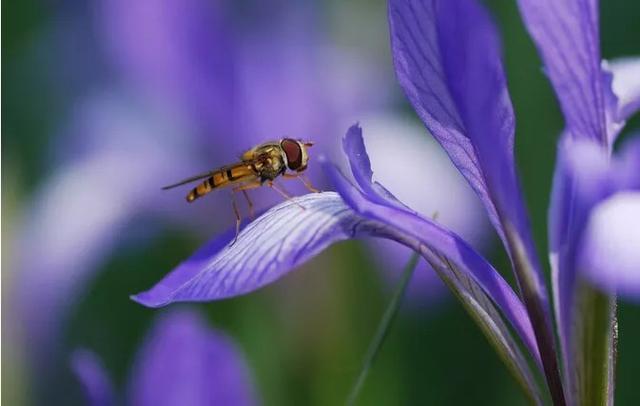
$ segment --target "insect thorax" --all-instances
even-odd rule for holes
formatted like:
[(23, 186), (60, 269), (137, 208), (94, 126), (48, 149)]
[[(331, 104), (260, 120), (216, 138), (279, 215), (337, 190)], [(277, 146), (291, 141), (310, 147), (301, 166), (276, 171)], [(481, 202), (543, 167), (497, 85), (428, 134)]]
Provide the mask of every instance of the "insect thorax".
[(267, 180), (273, 180), (282, 174), (286, 171), (286, 166), (283, 158), (279, 151), (275, 150), (270, 150), (266, 157), (258, 162), (254, 163), (254, 170), (258, 173), (260, 177), (263, 182)]

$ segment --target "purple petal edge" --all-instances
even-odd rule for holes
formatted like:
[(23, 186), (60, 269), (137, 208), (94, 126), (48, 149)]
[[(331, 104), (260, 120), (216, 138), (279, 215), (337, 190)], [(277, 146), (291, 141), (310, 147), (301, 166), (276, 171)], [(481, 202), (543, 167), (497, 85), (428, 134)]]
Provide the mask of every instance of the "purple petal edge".
[(342, 141), (343, 151), (349, 159), (349, 161), (352, 173), (357, 183), (365, 192), (370, 198), (380, 204), (386, 205), (406, 207), (400, 202), (383, 186), (377, 182), (373, 182), (373, 173), (370, 160), (365, 148), (362, 133), (362, 129), (357, 122), (349, 128)]

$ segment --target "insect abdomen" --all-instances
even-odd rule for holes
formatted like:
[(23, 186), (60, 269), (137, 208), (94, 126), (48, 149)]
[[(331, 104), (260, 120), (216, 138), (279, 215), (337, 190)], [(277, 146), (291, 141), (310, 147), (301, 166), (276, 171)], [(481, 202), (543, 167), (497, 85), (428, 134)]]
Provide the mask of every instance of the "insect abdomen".
[(198, 198), (210, 192), (214, 189), (227, 186), (231, 184), (248, 178), (254, 175), (251, 166), (243, 164), (237, 166), (229, 167), (221, 169), (215, 172), (208, 178), (190, 191), (186, 198), (187, 202), (192, 202)]
[(200, 197), (206, 194), (218, 186), (215, 183), (215, 177), (211, 176), (206, 180), (201, 183), (190, 191), (186, 198), (187, 202), (191, 202)]

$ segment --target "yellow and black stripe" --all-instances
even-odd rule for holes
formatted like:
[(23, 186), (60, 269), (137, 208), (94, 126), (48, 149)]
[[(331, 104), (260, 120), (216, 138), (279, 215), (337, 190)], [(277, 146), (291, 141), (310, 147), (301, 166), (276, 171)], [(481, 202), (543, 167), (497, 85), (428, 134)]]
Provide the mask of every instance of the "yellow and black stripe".
[(255, 170), (251, 164), (243, 163), (224, 167), (212, 172), (211, 176), (190, 191), (186, 198), (187, 202), (192, 202), (215, 189), (225, 187), (238, 182), (249, 180), (256, 177)]

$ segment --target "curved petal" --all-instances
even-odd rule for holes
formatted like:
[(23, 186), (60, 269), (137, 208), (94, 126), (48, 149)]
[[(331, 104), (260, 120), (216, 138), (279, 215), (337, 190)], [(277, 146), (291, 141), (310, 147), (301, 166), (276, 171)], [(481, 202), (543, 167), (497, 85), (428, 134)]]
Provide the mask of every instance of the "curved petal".
[(487, 209), (490, 218), (500, 235), (504, 240), (504, 233), (498, 219), (497, 211), (491, 198), (481, 164), (474, 147), (474, 141), (465, 127), (455, 99), (448, 86), (450, 80), (445, 69), (439, 36), (439, 26), (448, 23), (440, 19), (437, 10), (438, 3), (434, 0), (421, 1), (393, 0), (389, 2), (389, 21), (394, 65), (399, 82), (418, 115), (431, 133), (443, 146), (456, 166), (467, 179), (474, 190), (480, 197)]
[(473, 0), (436, 1), (392, 0), (389, 6), (389, 16), (394, 63), (399, 81), (417, 113), (433, 135), (441, 144), (483, 202), (491, 220), (512, 260), (515, 274), (528, 307), (545, 325), (537, 326), (550, 345), (550, 319), (546, 312), (548, 305), (546, 290), (535, 250), (515, 168), (513, 152), (514, 132), (514, 116), (508, 93), (497, 32), (487, 12)]
[(220, 299), (247, 293), (273, 282), (335, 242), (353, 237), (356, 226), (365, 220), (354, 214), (336, 193), (331, 192), (309, 194), (286, 201), (269, 210), (242, 230), (235, 243), (230, 244), (233, 234), (229, 232), (218, 238), (214, 239), (148, 291), (132, 296), (134, 300), (146, 306), (157, 307), (180, 301), (204, 301)]
[(244, 358), (232, 340), (221, 332), (208, 327), (204, 321), (194, 313), (183, 310), (163, 315), (156, 323), (136, 357), (129, 388), (130, 404), (143, 406), (184, 404), (189, 405), (256, 405), (255, 393)]
[[(455, 165), (466, 178), (485, 206), (492, 222), (501, 238), (506, 242), (505, 232), (498, 213), (508, 207), (519, 207), (522, 203), (509, 201), (519, 197), (513, 160), (513, 113), (500, 60), (500, 48), (496, 32), (485, 10), (470, 0), (439, 1), (393, 0), (389, 2), (389, 20), (394, 63), (398, 80), (417, 113), (431, 133), (442, 145)], [(497, 208), (497, 204), (504, 204), (504, 209)]]
[(610, 143), (607, 125), (606, 113), (610, 106), (609, 102), (614, 98), (601, 66), (598, 0), (568, 0), (564, 1), (544, 0), (519, 0), (518, 2), (526, 27), (533, 38), (544, 62), (545, 70), (552, 83), (564, 114), (568, 133), (575, 138), (590, 139), (608, 147)]
[[(370, 200), (378, 204), (401, 208), (415, 214), (417, 208), (424, 216), (432, 216), (436, 214), (441, 221), (460, 234), (468, 241), (481, 245), (486, 238), (486, 222), (482, 217), (482, 208), (460, 176), (445, 162), (441, 162), (434, 150), (430, 152), (432, 140), (410, 140), (412, 127), (391, 128), (387, 131), (403, 131), (392, 139), (388, 133), (372, 136), (369, 127), (367, 139), (368, 148), (365, 148), (362, 129), (359, 125), (352, 125), (343, 138), (343, 150), (348, 159), (351, 171), (357, 184)], [(379, 161), (382, 170), (377, 172), (375, 177), (402, 194), (402, 202), (375, 179), (369, 156), (374, 156), (374, 161)], [(407, 170), (424, 172), (423, 180), (427, 180), (426, 185), (418, 188), (415, 179), (406, 176)], [(398, 156), (401, 156), (406, 165), (398, 164)], [(426, 153), (429, 163), (419, 162), (425, 160)], [(427, 200), (434, 204), (426, 204)]]
[(357, 124), (349, 128), (346, 135), (343, 139), (342, 145), (344, 153), (350, 157), (350, 164), (354, 178), (358, 184), (372, 200), (379, 204), (388, 205), (402, 205), (390, 192), (377, 182), (372, 181), (373, 173), (369, 157), (366, 152), (362, 135), (362, 128)]
[(80, 349), (74, 351), (71, 358), (71, 368), (74, 373), (83, 386), (87, 402), (87, 404), (94, 406), (109, 406), (115, 404), (115, 398), (111, 381), (103, 366), (101, 361), (96, 354), (88, 350)]

